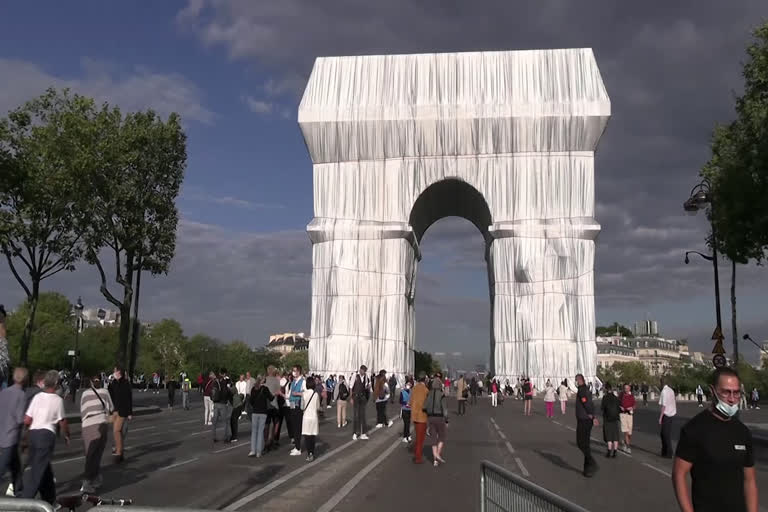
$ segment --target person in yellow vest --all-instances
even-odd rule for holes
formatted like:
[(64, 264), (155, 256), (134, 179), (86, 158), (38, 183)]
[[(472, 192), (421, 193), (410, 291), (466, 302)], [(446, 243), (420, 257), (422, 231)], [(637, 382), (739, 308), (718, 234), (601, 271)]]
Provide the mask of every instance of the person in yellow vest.
[(191, 389), (191, 382), (189, 378), (185, 377), (182, 382), (181, 386), (182, 396), (182, 405), (184, 410), (190, 410), (189, 404), (190, 404), (189, 400), (189, 396)]

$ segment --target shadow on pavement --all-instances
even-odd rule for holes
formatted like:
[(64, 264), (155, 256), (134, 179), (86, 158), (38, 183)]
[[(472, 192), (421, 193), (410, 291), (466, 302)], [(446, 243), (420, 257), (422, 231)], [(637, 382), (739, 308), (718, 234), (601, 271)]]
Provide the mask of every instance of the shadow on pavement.
[(575, 467), (571, 465), (559, 456), (553, 453), (541, 451), (542, 450), (535, 450), (533, 451), (546, 460), (555, 465), (564, 469), (575, 472), (581, 475), (582, 470)]

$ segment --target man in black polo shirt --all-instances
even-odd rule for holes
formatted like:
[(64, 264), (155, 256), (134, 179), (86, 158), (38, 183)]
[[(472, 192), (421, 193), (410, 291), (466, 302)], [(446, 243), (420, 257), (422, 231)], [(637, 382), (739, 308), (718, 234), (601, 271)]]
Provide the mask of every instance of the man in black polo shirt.
[[(698, 414), (683, 427), (675, 456), (673, 472), (673, 483), (681, 512), (727, 511), (732, 512), (758, 512), (758, 495), (752, 446), (752, 437), (748, 428), (735, 416), (738, 412), (741, 391), (739, 378), (736, 372), (729, 368), (720, 368), (714, 372), (711, 387), (714, 402), (709, 409)], [(691, 472), (692, 492), (688, 490), (686, 475)]]
[(594, 412), (594, 407), (591, 393), (586, 385), (583, 375), (576, 375), (577, 393), (577, 398), (575, 406), (575, 412), (577, 420), (577, 428), (576, 435), (578, 448), (582, 451), (584, 458), (583, 475), (586, 477), (592, 477), (598, 469), (597, 464), (591, 454), (590, 440), (592, 427), (599, 424)]

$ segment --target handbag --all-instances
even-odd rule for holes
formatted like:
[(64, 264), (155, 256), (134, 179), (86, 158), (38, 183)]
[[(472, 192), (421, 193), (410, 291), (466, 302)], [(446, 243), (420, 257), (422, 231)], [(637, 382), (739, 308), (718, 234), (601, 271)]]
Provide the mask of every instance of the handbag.
[(105, 403), (97, 391), (92, 385), (90, 389), (91, 389), (97, 397), (101, 404), (108, 423), (113, 423), (114, 421), (114, 417), (108, 410)]

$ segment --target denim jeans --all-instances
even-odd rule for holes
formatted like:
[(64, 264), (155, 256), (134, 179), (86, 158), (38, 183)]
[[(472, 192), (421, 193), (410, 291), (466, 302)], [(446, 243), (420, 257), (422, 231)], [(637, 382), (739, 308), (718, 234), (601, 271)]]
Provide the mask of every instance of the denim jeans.
[(220, 421), (224, 423), (224, 440), (228, 442), (231, 437), (231, 428), (230, 419), (231, 413), (229, 405), (225, 403), (214, 403), (213, 411), (212, 428), (213, 438), (214, 442), (217, 441), (217, 428)]
[(264, 447), (264, 433), (266, 424), (267, 416), (266, 414), (260, 414), (254, 413), (252, 415), (251, 438), (251, 443), (250, 450), (258, 455), (261, 455)]

